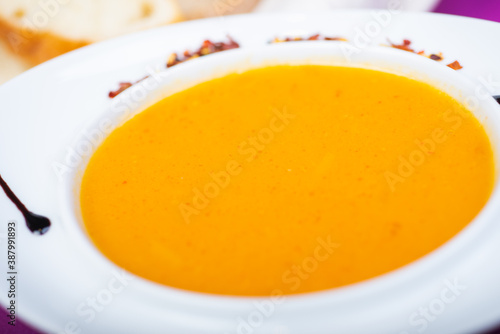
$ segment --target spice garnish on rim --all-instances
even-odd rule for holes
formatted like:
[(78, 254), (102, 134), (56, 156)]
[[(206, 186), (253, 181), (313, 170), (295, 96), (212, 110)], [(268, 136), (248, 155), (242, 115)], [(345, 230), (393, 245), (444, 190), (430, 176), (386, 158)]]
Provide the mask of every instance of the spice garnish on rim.
[(179, 58), (178, 53), (172, 53), (169, 58), (167, 62), (167, 68), (171, 67), (180, 63), (196, 58), (210, 54), (233, 49), (239, 48), (239, 44), (235, 41), (228, 35), (228, 42), (217, 42), (215, 43), (209, 40), (205, 40), (202, 45), (197, 51), (191, 52), (187, 50), (183, 53), (183, 57)]
[[(167, 60), (166, 67), (169, 68), (176, 65), (186, 61), (207, 55), (228, 50), (235, 49), (241, 46), (228, 35), (228, 42), (213, 42), (209, 40), (205, 40), (202, 45), (199, 49), (193, 52), (186, 50), (180, 58), (177, 53), (172, 53)], [(119, 83), (119, 88), (114, 91), (110, 91), (108, 95), (110, 98), (114, 98), (121, 93), (136, 84), (148, 78), (150, 76), (147, 76), (135, 82), (123, 82)]]
[(317, 40), (338, 41), (347, 41), (347, 39), (340, 37), (333, 37), (323, 36), (320, 34), (314, 34), (316, 35), (312, 35), (309, 37), (293, 37), (277, 38), (277, 37), (270, 42), (271, 43), (294, 42), (292, 41), (310, 41)]
[[(239, 44), (228, 35), (228, 42), (213, 42), (206, 39), (198, 50), (194, 51), (185, 50), (181, 57), (176, 53), (172, 53), (167, 60), (166, 67), (169, 68), (178, 64), (197, 58), (207, 55), (228, 50), (239, 48)], [(348, 42), (348, 40), (342, 37), (332, 37), (324, 36), (318, 33), (307, 37), (295, 37), (275, 38), (269, 42), (270, 44), (277, 43), (300, 41), (341, 41)], [(444, 58), (441, 52), (427, 55), (424, 51), (415, 51), (411, 46), (412, 42), (405, 38), (401, 44), (396, 44), (388, 40), (390, 47), (424, 56), (435, 61), (442, 61)], [(140, 80), (133, 82), (121, 82), (117, 90), (109, 92), (109, 98), (113, 98), (134, 85), (148, 78), (148, 75)], [(456, 60), (446, 66), (458, 71), (464, 67)]]
[[(420, 51), (416, 52), (412, 47), (411, 49), (411, 41), (407, 39), (403, 39), (403, 43), (399, 44), (392, 43), (389, 39), (388, 41), (391, 47), (420, 55), (424, 56), (430, 59), (437, 61), (442, 61), (444, 58), (442, 53), (426, 55), (424, 51)], [(447, 65), (449, 67), (455, 70), (458, 70), (463, 68), (459, 62), (455, 60), (455, 61)]]

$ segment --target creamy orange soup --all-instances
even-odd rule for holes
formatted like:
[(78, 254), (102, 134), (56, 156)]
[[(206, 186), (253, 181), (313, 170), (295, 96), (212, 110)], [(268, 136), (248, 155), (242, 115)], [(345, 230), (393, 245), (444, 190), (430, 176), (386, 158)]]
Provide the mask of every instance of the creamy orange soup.
[(256, 296), (310, 292), (342, 286), (375, 277), (405, 265), (431, 252), (454, 236), (476, 216), (488, 200), (494, 181), (493, 153), (486, 132), (469, 111), (452, 98), (430, 86), (401, 76), (364, 69), (321, 66), (276, 66), (231, 75), (201, 84), (166, 98), (139, 114), (112, 133), (97, 150), (88, 164), (81, 187), (81, 210), (88, 234), (103, 254), (120, 266), (144, 278), (173, 287), (216, 294)]

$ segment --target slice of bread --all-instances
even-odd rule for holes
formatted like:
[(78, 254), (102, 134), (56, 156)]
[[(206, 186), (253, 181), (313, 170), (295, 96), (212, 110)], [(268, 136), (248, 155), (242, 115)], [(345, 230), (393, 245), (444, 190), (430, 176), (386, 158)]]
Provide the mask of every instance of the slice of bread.
[(27, 64), (21, 59), (15, 55), (4, 45), (0, 42), (0, 85), (11, 79), (16, 76), (29, 69), (29, 65)]
[(61, 54), (85, 45), (123, 34), (176, 22), (182, 19), (181, 13), (176, 0), (31, 0), (0, 0), (0, 37), (10, 48), (13, 52), (35, 65)]
[(196, 19), (208, 17), (227, 15), (237, 14), (249, 12), (254, 9), (260, 0), (179, 0), (179, 5), (181, 6), (184, 16), (188, 19)]

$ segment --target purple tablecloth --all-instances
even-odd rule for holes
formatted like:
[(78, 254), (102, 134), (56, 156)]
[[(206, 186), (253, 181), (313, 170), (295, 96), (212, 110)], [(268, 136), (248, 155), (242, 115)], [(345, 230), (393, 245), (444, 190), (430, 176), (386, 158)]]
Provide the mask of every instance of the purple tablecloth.
[(457, 15), (473, 17), (495, 21), (500, 22), (500, 1), (496, 0), (442, 0), (440, 4), (435, 11), (441, 13), (453, 14)]
[[(441, 13), (445, 13), (466, 16), (480, 18), (500, 22), (500, 0), (477, 0), (473, 1), (469, 0), (442, 0), (440, 4), (435, 11)], [(0, 333), (32, 334), (38, 334), (39, 332), (32, 329), (23, 323), (17, 322), (16, 327), (9, 326), (7, 323), (7, 313), (2, 309), (0, 313)], [(492, 334), (500, 334), (500, 329), (491, 333)]]

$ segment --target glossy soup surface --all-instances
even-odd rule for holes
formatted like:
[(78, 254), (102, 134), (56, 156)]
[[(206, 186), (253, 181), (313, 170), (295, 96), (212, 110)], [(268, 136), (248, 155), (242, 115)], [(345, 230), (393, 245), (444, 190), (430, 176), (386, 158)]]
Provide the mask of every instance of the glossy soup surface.
[(392, 74), (362, 69), (320, 66), (276, 66), (231, 75), (201, 84), (167, 98), (139, 114), (112, 133), (96, 151), (85, 172), (81, 188), (81, 209), (88, 234), (103, 254), (120, 266), (144, 278), (177, 288), (218, 294), (245, 295), (293, 294), (337, 287), (374, 277), (410, 263), (437, 248), (455, 235), (475, 217), (485, 204), (492, 190), (494, 179), (493, 153), (485, 131), (471, 113), (447, 95), (425, 84)]

